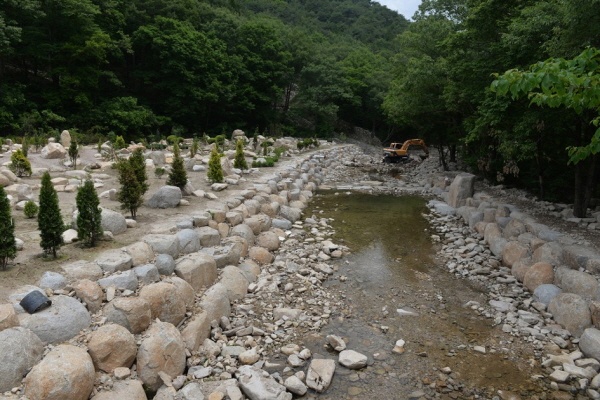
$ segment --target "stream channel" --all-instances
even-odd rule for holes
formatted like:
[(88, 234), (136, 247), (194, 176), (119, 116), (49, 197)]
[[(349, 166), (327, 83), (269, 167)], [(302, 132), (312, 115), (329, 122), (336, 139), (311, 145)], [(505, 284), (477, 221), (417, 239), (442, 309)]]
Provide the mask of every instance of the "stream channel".
[[(347, 192), (321, 191), (312, 201), (305, 215), (331, 218), (335, 234), (332, 241), (348, 246), (353, 253), (334, 264), (336, 272), (324, 285), (341, 299), (343, 312), (333, 316), (330, 324), (324, 327), (320, 333), (305, 337), (303, 343), (317, 357), (337, 359), (337, 352), (323, 346), (326, 334), (334, 334), (344, 338), (348, 348), (369, 356), (368, 367), (356, 371), (347, 369), (338, 364), (332, 384), (324, 394), (311, 394), (308, 398), (331, 399), (509, 399), (507, 392), (526, 398), (537, 398), (543, 391), (539, 382), (531, 378), (541, 371), (533, 366), (533, 353), (527, 344), (504, 333), (490, 321), (464, 305), (472, 300), (487, 306), (487, 295), (467, 280), (459, 279), (447, 272), (436, 257), (436, 249), (430, 238), (429, 224), (422, 214), (429, 213), (424, 199), (414, 196), (371, 195)], [(402, 338), (406, 343), (402, 355), (392, 352), (395, 342)], [(475, 346), (485, 347), (485, 353), (474, 351)], [(399, 315), (398, 308), (411, 315)]]

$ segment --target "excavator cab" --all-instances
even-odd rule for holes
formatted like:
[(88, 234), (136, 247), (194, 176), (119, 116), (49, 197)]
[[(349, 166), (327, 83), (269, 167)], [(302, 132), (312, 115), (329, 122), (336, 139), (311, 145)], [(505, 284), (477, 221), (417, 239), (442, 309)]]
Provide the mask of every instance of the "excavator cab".
[(384, 162), (390, 163), (403, 162), (408, 161), (410, 155), (416, 154), (422, 158), (427, 158), (429, 154), (428, 148), (427, 147), (422, 139), (410, 139), (402, 143), (391, 143), (389, 147), (383, 149)]

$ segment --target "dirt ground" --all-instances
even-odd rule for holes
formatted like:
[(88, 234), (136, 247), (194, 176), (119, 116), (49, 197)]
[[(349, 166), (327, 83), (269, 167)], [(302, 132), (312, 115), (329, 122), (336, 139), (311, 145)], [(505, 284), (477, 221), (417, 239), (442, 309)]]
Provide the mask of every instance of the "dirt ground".
[[(294, 160), (290, 157), (282, 157), (275, 168), (266, 168), (244, 175), (239, 185), (231, 186), (223, 192), (213, 192), (219, 200), (211, 200), (190, 196), (184, 197), (191, 205), (168, 209), (152, 209), (142, 205), (137, 213), (137, 226), (115, 236), (113, 241), (103, 241), (93, 248), (86, 248), (77, 243), (62, 245), (57, 259), (45, 259), (39, 243), (39, 233), (36, 218), (27, 219), (22, 211), (13, 209), (12, 214), (15, 224), (15, 236), (24, 241), (24, 249), (18, 252), (17, 256), (5, 271), (0, 271), (0, 303), (6, 302), (9, 294), (15, 289), (27, 284), (36, 284), (45, 271), (53, 271), (60, 272), (61, 265), (80, 260), (92, 260), (104, 250), (123, 247), (139, 240), (142, 236), (152, 233), (169, 233), (174, 224), (189, 215), (217, 206), (218, 201), (234, 196), (240, 191), (252, 186), (256, 182), (273, 173), (275, 169), (283, 168)], [(95, 147), (83, 147), (80, 151), (80, 158), (77, 165), (77, 170), (83, 170), (85, 166), (97, 163), (101, 165), (101, 169), (95, 169), (90, 172), (110, 175), (110, 179), (103, 180), (103, 187), (97, 189), (98, 194), (113, 188), (120, 189), (116, 171), (110, 167), (110, 163), (94, 157), (97, 152)], [(49, 168), (52, 178), (65, 176), (64, 172), (68, 170), (62, 163), (66, 160), (45, 159), (38, 153), (30, 151), (28, 156), (33, 168)], [(65, 224), (70, 224), (73, 219), (72, 214), (76, 207), (76, 192), (58, 192), (61, 211)], [(210, 185), (206, 179), (206, 172), (198, 172), (188, 171), (188, 178), (194, 188), (211, 192)], [(148, 199), (159, 188), (166, 184), (167, 174), (158, 179), (154, 174), (154, 168), (147, 168), (148, 180), (150, 187), (144, 198)], [(128, 212), (120, 209), (120, 202), (101, 197), (99, 206), (123, 213), (126, 217), (130, 217)], [(24, 177), (19, 183), (30, 184), (33, 189), (35, 201), (39, 195), (40, 177)], [(6, 153), (1, 155), (0, 162), (4, 163), (10, 161)], [(199, 157), (208, 158), (209, 150), (203, 149)]]

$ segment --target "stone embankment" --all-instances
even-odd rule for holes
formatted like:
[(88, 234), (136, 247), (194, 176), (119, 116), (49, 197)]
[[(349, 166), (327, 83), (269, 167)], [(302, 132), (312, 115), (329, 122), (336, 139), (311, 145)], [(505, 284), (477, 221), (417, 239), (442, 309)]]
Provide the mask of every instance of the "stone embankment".
[[(484, 193), (473, 193), (473, 176), (458, 175), (454, 180), (438, 172), (434, 161), (427, 161), (405, 174), (403, 180), (383, 178), (376, 159), (351, 146), (319, 151), (293, 163), (218, 205), (177, 222), (171, 234), (149, 234), (125, 248), (107, 251), (92, 262), (82, 261), (63, 265), (63, 274), (49, 273), (35, 286), (24, 287), (11, 295), (11, 303), (0, 305), (0, 390), (2, 399), (147, 399), (145, 390), (156, 393), (154, 399), (285, 399), (326, 390), (337, 368), (335, 361), (314, 357), (309, 350), (294, 343), (298, 338), (327, 324), (339, 305), (322, 284), (335, 270), (330, 260), (342, 257), (347, 250), (328, 239), (333, 233), (327, 218), (303, 217), (302, 212), (319, 185), (377, 193), (440, 195), (444, 201), (432, 200), (430, 219), (448, 269), (461, 277), (479, 282), (490, 290), (489, 304), (466, 304), (513, 335), (531, 343), (547, 371), (547, 387), (570, 397), (572, 393), (599, 399), (600, 337), (596, 307), (598, 283), (594, 275), (600, 258), (589, 249), (578, 246), (569, 237), (536, 222), (510, 205), (498, 203)], [(344, 368), (359, 369), (366, 366), (366, 356), (347, 348), (341, 337), (329, 336), (325, 345), (340, 353), (338, 361)], [(19, 301), (34, 289), (49, 295), (53, 306), (31, 315), (20, 308)]]

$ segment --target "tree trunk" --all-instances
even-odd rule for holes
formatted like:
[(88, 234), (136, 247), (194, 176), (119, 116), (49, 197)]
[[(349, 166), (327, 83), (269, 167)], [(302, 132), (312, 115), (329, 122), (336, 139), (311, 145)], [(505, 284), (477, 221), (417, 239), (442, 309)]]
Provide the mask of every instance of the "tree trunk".
[(456, 159), (457, 149), (457, 145), (455, 144), (453, 144), (449, 146), (450, 154), (450, 159), (449, 161), (454, 163), (458, 160)]
[(448, 171), (449, 169), (447, 164), (445, 154), (444, 149), (445, 148), (441, 145), (438, 146), (438, 150), (440, 157), (440, 162), (442, 166), (444, 171)]

